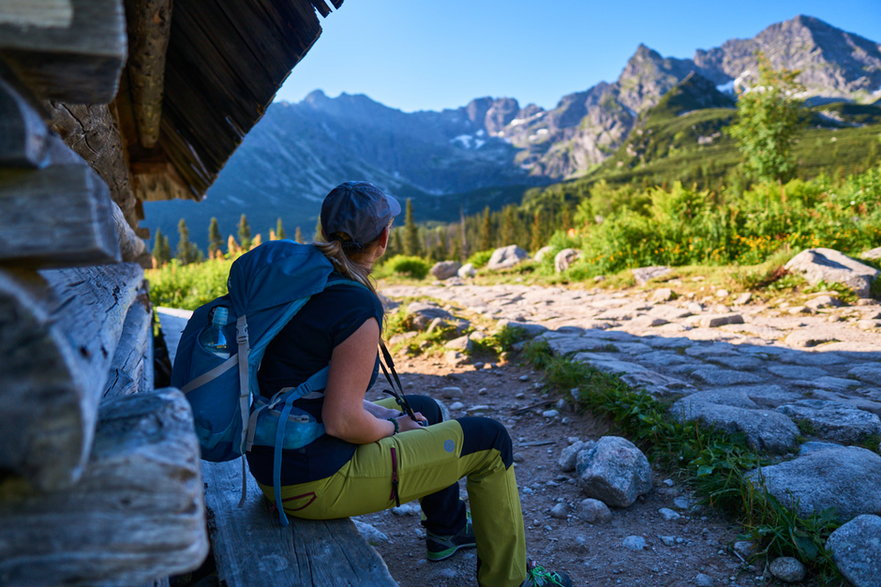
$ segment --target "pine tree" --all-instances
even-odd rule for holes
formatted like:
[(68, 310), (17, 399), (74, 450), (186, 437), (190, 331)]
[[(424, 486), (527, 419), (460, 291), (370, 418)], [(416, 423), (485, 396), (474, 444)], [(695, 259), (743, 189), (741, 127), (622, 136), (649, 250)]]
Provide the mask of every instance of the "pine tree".
[(249, 250), (251, 243), (251, 230), (245, 214), (243, 213), (240, 218), (237, 231), (239, 243), (244, 250)]
[(222, 237), (219, 228), (217, 217), (212, 217), (209, 225), (208, 236), (208, 256), (213, 259), (217, 254), (221, 252), (222, 242)]
[(296, 226), (295, 231), (294, 240), (299, 243), (303, 243), (303, 237), (302, 232), (300, 226)]
[(513, 244), (517, 244), (515, 241), (515, 211), (513, 205), (508, 205), (502, 210), (501, 225), (499, 232), (500, 241), (502, 246), (507, 246)]
[(189, 232), (185, 220), (181, 218), (178, 225), (179, 238), (176, 253), (176, 257), (183, 265), (196, 262), (200, 260), (201, 252), (196, 245), (189, 240)]
[(492, 248), (492, 226), (489, 206), (486, 206), (481, 216), (478, 239), (478, 244), (479, 250), (483, 251)]
[(276, 224), (275, 235), (277, 239), (285, 239), (286, 235), (283, 225), (282, 218), (278, 216)]
[(165, 235), (157, 228), (155, 236), (154, 245), (152, 252), (152, 256), (156, 261), (157, 266), (161, 266), (169, 262), (172, 257), (170, 245), (167, 236)]
[(404, 246), (404, 252), (406, 255), (419, 256), (422, 254), (422, 248), (419, 236), (418, 228), (413, 219), (412, 199), (408, 198), (405, 205)]
[(313, 240), (317, 241), (321, 241), (325, 240), (322, 231), (320, 216), (316, 221)]
[(533, 214), (532, 225), (531, 223), (530, 248), (533, 253), (537, 251), (545, 245), (543, 245), (542, 222), (540, 210), (536, 210)]

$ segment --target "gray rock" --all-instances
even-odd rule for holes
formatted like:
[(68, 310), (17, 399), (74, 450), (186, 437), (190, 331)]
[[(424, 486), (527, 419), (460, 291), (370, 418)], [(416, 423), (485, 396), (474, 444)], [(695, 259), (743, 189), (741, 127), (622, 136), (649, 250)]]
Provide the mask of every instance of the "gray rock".
[(538, 262), (541, 262), (545, 257), (547, 255), (554, 249), (550, 246), (544, 246), (539, 249), (535, 254), (533, 258)]
[(881, 484), (881, 457), (869, 450), (851, 446), (818, 451), (779, 464), (764, 467), (747, 473), (746, 477), (756, 486), (764, 484), (769, 492), (786, 506), (797, 510), (802, 517), (830, 508), (836, 511), (839, 520), (846, 521), (860, 514), (881, 512), (881, 492), (877, 491)]
[(839, 298), (827, 294), (819, 295), (809, 300), (805, 303), (805, 307), (815, 310), (837, 307), (843, 306), (843, 302)]
[(867, 383), (876, 383), (881, 382), (881, 365), (873, 364), (862, 364), (864, 365), (859, 365), (849, 370), (847, 374)]
[(567, 334), (551, 333), (544, 333), (539, 338), (546, 341), (554, 354), (561, 355), (566, 355), (572, 353), (585, 351), (589, 352), (610, 350), (612, 343), (608, 340), (601, 339), (591, 336), (583, 336)]
[(550, 512), (551, 516), (557, 519), (565, 519), (568, 517), (566, 503), (561, 502), (554, 505)]
[(610, 506), (627, 507), (634, 503), (638, 496), (648, 493), (652, 488), (652, 470), (645, 455), (629, 441), (620, 437), (604, 436), (588, 449), (580, 452), (577, 457), (576, 468), (578, 483), (585, 495), (601, 500)]
[(670, 268), (666, 266), (652, 266), (646, 267), (632, 269), (632, 274), (638, 285), (644, 285), (650, 280), (654, 278), (660, 277), (670, 272)]
[(877, 260), (881, 259), (881, 247), (877, 247), (866, 251), (860, 254), (860, 258), (871, 260)]
[(455, 319), (452, 314), (432, 303), (416, 302), (412, 302), (407, 307), (407, 313), (411, 315), (413, 327), (417, 330), (424, 330), (434, 319), (449, 320)]
[(462, 279), (471, 278), (476, 277), (476, 270), (475, 266), (471, 263), (466, 263), (459, 268), (457, 272), (457, 276)]
[(554, 258), (554, 267), (556, 272), (560, 273), (566, 270), (577, 260), (581, 257), (581, 253), (579, 250), (572, 248), (566, 248), (557, 253)]
[(635, 535), (631, 535), (624, 538), (621, 544), (626, 548), (633, 551), (640, 551), (646, 549), (646, 542), (644, 538), (640, 536)]
[(548, 410), (542, 411), (542, 417), (549, 418), (555, 418), (559, 416), (559, 411), (555, 409), (550, 409), (552, 410)]
[(672, 300), (676, 297), (672, 289), (668, 288), (657, 288), (652, 294), (649, 299), (652, 302), (664, 302)]
[(660, 508), (658, 511), (661, 516), (662, 516), (664, 520), (668, 521), (672, 521), (680, 519), (681, 515), (677, 512), (671, 509), (667, 508)]
[(745, 558), (747, 558), (751, 556), (755, 553), (756, 547), (754, 543), (750, 541), (735, 541), (732, 547), (735, 552)]
[(528, 253), (516, 245), (510, 245), (505, 247), (495, 249), (493, 252), (487, 265), (487, 269), (494, 270), (509, 268), (515, 266), (528, 258)]
[(795, 422), (804, 422), (810, 429), (809, 433), (818, 437), (842, 443), (855, 443), (870, 435), (881, 434), (881, 419), (876, 415), (856, 408), (846, 403), (816, 399), (806, 399), (778, 407), (777, 411), (787, 415)]
[(821, 344), (839, 341), (833, 335), (820, 329), (811, 329), (807, 330), (797, 330), (787, 335), (783, 341), (787, 344), (799, 348), (807, 348), (817, 346)]
[(848, 286), (860, 297), (866, 298), (870, 297), (870, 286), (879, 274), (877, 270), (835, 250), (826, 248), (816, 248), (803, 251), (791, 259), (784, 267), (789, 271), (801, 273), (808, 282), (814, 285), (820, 282), (831, 283), (841, 283)]
[(731, 356), (727, 355), (710, 356), (705, 359), (708, 361), (733, 370), (751, 370), (756, 369), (762, 365), (763, 361), (758, 358), (750, 356), (739, 356), (737, 355)]
[(771, 562), (769, 566), (769, 570), (773, 576), (782, 581), (788, 583), (797, 583), (804, 579), (806, 572), (804, 565), (796, 559), (791, 557), (778, 557)]
[(686, 496), (679, 496), (673, 499), (674, 508), (675, 507), (684, 511), (691, 509), (694, 504), (690, 498)]
[(432, 266), (429, 273), (437, 279), (442, 280), (448, 279), (457, 276), (459, 270), (462, 265), (456, 261), (439, 261)]
[(842, 445), (830, 442), (820, 441), (810, 441), (800, 444), (798, 456), (803, 456), (824, 450), (837, 448), (841, 448)]
[(391, 543), (390, 539), (386, 534), (369, 524), (356, 519), (352, 519), (356, 529), (363, 538), (370, 544), (375, 546), (384, 543)]
[(540, 324), (507, 320), (503, 320), (498, 323), (499, 328), (506, 328), (513, 329), (526, 338), (534, 338), (548, 331), (548, 328)]
[(578, 453), (590, 447), (594, 444), (594, 441), (580, 441), (580, 440), (563, 449), (558, 460), (558, 464), (561, 470), (565, 472), (570, 472), (575, 470)]
[(442, 396), (447, 399), (451, 399), (461, 397), (462, 391), (461, 387), (453, 386), (449, 386), (441, 388), (440, 392)]
[(850, 379), (828, 376), (823, 376), (812, 380), (813, 386), (820, 389), (834, 391), (845, 391), (849, 389), (861, 385), (858, 381)]
[(734, 301), (734, 305), (743, 305), (747, 304), (751, 301), (753, 296), (750, 292), (746, 292), (739, 295)]
[(583, 499), (579, 504), (577, 515), (582, 521), (593, 524), (605, 523), (611, 520), (612, 516), (612, 512), (606, 504), (599, 500), (591, 498)]
[(743, 324), (744, 320), (742, 314), (732, 313), (729, 313), (712, 316), (705, 316), (700, 318), (699, 323), (701, 327), (708, 328), (712, 328), (732, 324)]
[(832, 552), (835, 563), (842, 575), (856, 587), (877, 587), (881, 581), (881, 517), (874, 515), (860, 515), (837, 529), (830, 535), (825, 547)]
[(462, 351), (470, 351), (473, 347), (473, 343), (470, 338), (466, 335), (445, 342), (443, 346), (450, 349), (454, 349)]
[(449, 406), (449, 409), (454, 410), (462, 410), (466, 407), (464, 403), (460, 401), (456, 401)]
[(691, 371), (691, 375), (700, 381), (705, 383), (717, 385), (732, 385), (754, 383), (758, 383), (762, 382), (763, 378), (751, 372), (729, 370), (706, 366)]
[(695, 577), (694, 582), (699, 587), (713, 587), (714, 583), (713, 579), (708, 575), (702, 573), (698, 573)]
[(658, 539), (666, 546), (673, 546), (676, 544), (676, 540), (675, 536), (663, 535), (658, 535)]
[(767, 370), (776, 375), (786, 378), (814, 378), (828, 375), (828, 372), (821, 368), (816, 367), (785, 365), (771, 365)]
[(618, 375), (629, 385), (635, 388), (641, 388), (652, 395), (662, 397), (677, 393), (681, 395), (682, 391), (692, 389), (691, 385), (679, 379), (659, 373), (636, 363), (611, 359), (606, 355), (599, 353), (578, 353), (573, 356), (573, 360), (587, 363), (600, 370)]
[[(757, 450), (774, 453), (786, 452), (796, 446), (799, 433), (797, 426), (784, 414), (762, 409), (754, 409), (744, 404), (740, 406), (701, 401), (701, 398), (693, 399), (689, 396), (676, 402), (671, 409), (672, 415), (681, 421), (699, 421), (728, 433), (742, 433), (751, 447)], [(732, 403), (736, 396), (732, 396)], [(742, 397), (736, 400), (743, 401)]]
[(469, 360), (467, 356), (460, 352), (455, 350), (449, 350), (444, 353), (443, 358), (445, 363), (452, 366), (461, 366), (467, 364)]

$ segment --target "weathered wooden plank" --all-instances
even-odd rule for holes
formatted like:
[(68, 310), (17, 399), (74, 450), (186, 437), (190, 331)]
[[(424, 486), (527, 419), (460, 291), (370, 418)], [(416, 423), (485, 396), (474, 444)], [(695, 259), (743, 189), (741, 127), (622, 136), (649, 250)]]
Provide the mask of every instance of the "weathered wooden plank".
[(38, 0), (5, 0), (0, 6), (0, 55), (19, 76), (42, 97), (80, 104), (105, 104), (111, 101), (117, 92), (120, 74), (127, 58), (126, 26), (122, 0)]
[(136, 264), (115, 264), (91, 267), (39, 271), (0, 270), (0, 354), (3, 358), (3, 367), (0, 371), (0, 470), (13, 471), (40, 490), (52, 490), (72, 486), (80, 477), (92, 443), (98, 405), (127, 314), (141, 289), (144, 271)]
[(58, 267), (116, 262), (121, 259), (120, 247), (113, 212), (115, 206), (103, 181), (87, 166), (82, 163), (78, 165), (59, 165), (36, 170), (0, 170), (0, 260), (26, 264), (33, 267)]
[(241, 484), (241, 466), (238, 460), (225, 463), (203, 463), (202, 470), (206, 488), (206, 505), (213, 514), (209, 519), (213, 550), (219, 579), (227, 584), (242, 587), (271, 585), (280, 587), (308, 585), (339, 585), (382, 586), (397, 585), (390, 575), (384, 562), (359, 534), (349, 519), (318, 521), (292, 519), (289, 528), (281, 527), (253, 479), (248, 475), (248, 495), (244, 506), (238, 506)]
[(125, 0), (130, 48), (130, 56), (127, 67), (135, 119), (137, 123), (140, 144), (145, 148), (154, 148), (159, 138), (166, 54), (170, 34), (172, 5), (171, 0)]
[(27, 101), (8, 83), (0, 77), (0, 166), (30, 167), (35, 168), (43, 164), (46, 154), (49, 132), (41, 117)]
[(93, 449), (82, 480), (72, 489), (47, 493), (10, 496), (0, 502), (0, 585), (136, 585), (197, 568), (207, 554), (203, 493), (199, 467), (199, 451), (188, 403), (179, 391), (171, 388), (117, 399), (102, 405)]
[(153, 389), (153, 351), (152, 313), (145, 288), (138, 293), (139, 303), (133, 304), (126, 315), (122, 333), (113, 357), (103, 395), (105, 399), (130, 395), (149, 391)]
[(339, 9), (342, 5), (344, 1), (345, 0), (331, 0), (332, 3), (335, 9)]
[(64, 142), (77, 154), (90, 165), (107, 184), (112, 198), (120, 206), (128, 223), (132, 226), (136, 226), (141, 217), (137, 215), (136, 200), (132, 191), (127, 152), (121, 138), (115, 110), (105, 105), (73, 105), (56, 102), (45, 102), (45, 106), (51, 117), (49, 125), (52, 130), (60, 135)]
[(318, 10), (322, 17), (326, 17), (330, 14), (331, 10), (323, 0), (311, 0), (312, 5)]

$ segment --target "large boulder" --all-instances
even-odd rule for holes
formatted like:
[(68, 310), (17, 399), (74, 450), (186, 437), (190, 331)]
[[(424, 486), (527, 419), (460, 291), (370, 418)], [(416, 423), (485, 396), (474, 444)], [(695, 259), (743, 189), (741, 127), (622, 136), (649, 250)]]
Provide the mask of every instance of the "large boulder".
[(881, 580), (881, 517), (874, 515), (860, 515), (842, 526), (832, 533), (826, 543), (827, 550), (831, 551), (835, 562), (842, 575), (856, 587), (866, 587), (877, 586)]
[(467, 263), (459, 268), (457, 272), (458, 277), (464, 279), (468, 278), (472, 278), (476, 276), (476, 270), (475, 266), (471, 263)]
[(568, 269), (571, 265), (573, 263), (581, 257), (581, 253), (579, 250), (572, 248), (566, 248), (557, 253), (554, 259), (554, 265), (556, 273), (560, 273)]
[(528, 253), (517, 245), (511, 245), (494, 250), (487, 265), (487, 269), (494, 270), (509, 268), (515, 266), (528, 258)]
[(540, 262), (554, 249), (549, 245), (540, 248), (533, 257), (535, 261)]
[(871, 284), (879, 276), (879, 271), (835, 250), (826, 248), (816, 248), (803, 251), (791, 259), (784, 267), (787, 271), (799, 273), (812, 285), (820, 282), (831, 283), (841, 283), (849, 287), (859, 296), (865, 298), (870, 297)]
[(644, 285), (651, 279), (663, 276), (672, 270), (666, 266), (650, 266), (646, 267), (636, 268), (631, 270), (632, 274), (638, 285)]
[(448, 279), (457, 276), (458, 271), (461, 266), (461, 264), (455, 261), (441, 261), (434, 264), (430, 270), (430, 274), (437, 279), (442, 280)]
[(877, 247), (863, 252), (860, 255), (861, 258), (869, 260), (881, 260), (881, 247)]
[(762, 409), (744, 394), (733, 394), (729, 397), (713, 397), (709, 391), (688, 396), (677, 401), (672, 408), (673, 416), (681, 421), (697, 421), (727, 433), (739, 433), (743, 434), (749, 446), (756, 450), (774, 453), (785, 453), (796, 446), (799, 433), (797, 426), (785, 414)]
[(648, 461), (644, 454), (628, 440), (620, 437), (606, 436), (601, 438), (593, 445), (578, 453), (576, 467), (578, 483), (585, 495), (602, 501), (608, 505), (618, 507), (627, 507), (634, 503), (639, 496), (648, 493), (652, 487), (652, 471)]
[(804, 422), (814, 436), (842, 443), (856, 443), (869, 436), (881, 434), (881, 420), (877, 415), (860, 409), (846, 403), (819, 399), (805, 399), (778, 407), (777, 411), (783, 413), (796, 422)]
[(436, 319), (443, 321), (452, 321), (456, 318), (448, 312), (434, 303), (412, 302), (407, 307), (407, 312), (410, 316), (411, 323), (414, 330), (424, 330)]
[(851, 446), (818, 451), (775, 465), (763, 467), (747, 473), (746, 477), (755, 487), (765, 486), (769, 493), (786, 506), (795, 510), (803, 517), (829, 509), (834, 510), (839, 520), (844, 522), (862, 514), (881, 514), (881, 494), (878, 490), (881, 485), (881, 456), (863, 448)]

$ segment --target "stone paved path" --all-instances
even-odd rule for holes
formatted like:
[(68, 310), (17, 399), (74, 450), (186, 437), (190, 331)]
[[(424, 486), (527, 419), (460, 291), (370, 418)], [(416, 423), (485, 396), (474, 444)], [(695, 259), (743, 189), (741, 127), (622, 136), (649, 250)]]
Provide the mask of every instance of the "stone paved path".
[(732, 304), (733, 296), (669, 299), (666, 291), (607, 292), (602, 290), (518, 285), (477, 286), (453, 283), (448, 285), (386, 287), (381, 292), (388, 297), (430, 297), (463, 307), (468, 311), (492, 318), (547, 327), (543, 336), (555, 351), (618, 374), (656, 396), (678, 398), (674, 411), (682, 417), (702, 419), (725, 429), (744, 433), (754, 447), (766, 452), (785, 452), (796, 447), (801, 422), (801, 432), (817, 439), (847, 444), (869, 434), (881, 435), (881, 305), (871, 301), (844, 307), (825, 307), (828, 299), (819, 294), (803, 306), (791, 307), (785, 302)]

